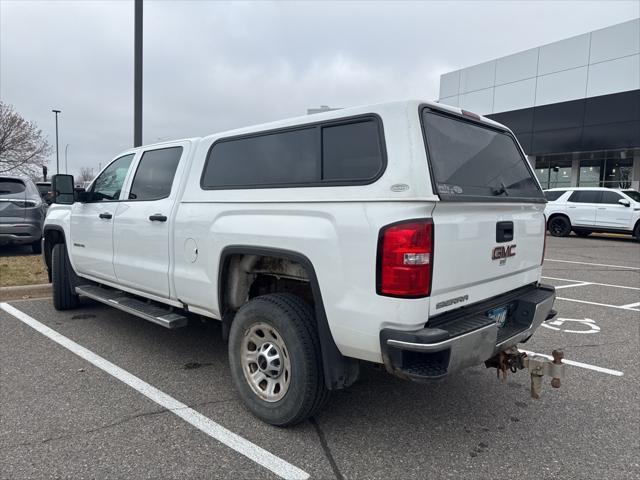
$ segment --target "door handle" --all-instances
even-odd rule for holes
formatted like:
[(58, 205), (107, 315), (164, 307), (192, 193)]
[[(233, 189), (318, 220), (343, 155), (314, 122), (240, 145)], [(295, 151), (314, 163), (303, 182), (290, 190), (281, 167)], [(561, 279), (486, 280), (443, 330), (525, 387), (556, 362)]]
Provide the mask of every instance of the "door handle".
[(104, 219), (112, 219), (112, 214), (110, 213), (100, 213), (99, 216), (99, 218)]
[(167, 221), (167, 216), (159, 214), (155, 214), (150, 216), (149, 215), (149, 220), (152, 221), (156, 221), (163, 222)]
[(598, 210), (606, 210), (606, 207), (598, 207)]

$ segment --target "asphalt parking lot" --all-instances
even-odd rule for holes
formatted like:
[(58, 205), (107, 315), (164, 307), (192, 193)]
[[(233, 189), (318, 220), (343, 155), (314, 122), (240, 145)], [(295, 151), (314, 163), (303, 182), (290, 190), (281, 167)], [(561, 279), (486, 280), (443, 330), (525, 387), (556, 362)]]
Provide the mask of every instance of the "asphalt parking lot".
[(0, 312), (0, 477), (10, 479), (37, 478), (304, 478), (386, 479), (463, 478), (541, 478), (620, 479), (640, 477), (640, 244), (624, 238), (549, 238), (543, 280), (558, 287), (558, 319), (542, 327), (523, 349), (546, 354), (559, 347), (577, 365), (569, 366), (561, 390), (552, 390), (546, 378), (541, 400), (530, 399), (528, 373), (511, 374), (504, 384), (497, 380), (495, 371), (478, 366), (434, 384), (414, 384), (397, 379), (372, 366), (365, 366), (360, 380), (352, 388), (335, 393), (326, 408), (313, 420), (286, 430), (265, 425), (246, 412), (233, 390), (224, 346), (217, 323), (195, 324), (174, 332), (87, 300), (79, 310), (56, 313), (49, 299), (8, 302)]

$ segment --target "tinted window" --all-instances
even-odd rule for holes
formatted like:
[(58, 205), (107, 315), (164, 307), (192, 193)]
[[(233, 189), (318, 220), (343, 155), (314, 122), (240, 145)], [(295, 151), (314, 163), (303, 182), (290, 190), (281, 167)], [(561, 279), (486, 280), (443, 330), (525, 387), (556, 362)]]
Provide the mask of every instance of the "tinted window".
[(569, 198), (568, 201), (578, 203), (598, 203), (600, 196), (601, 191), (574, 191)]
[(182, 154), (182, 146), (148, 151), (144, 152), (137, 168), (128, 199), (145, 200), (155, 200), (168, 197), (171, 191), (172, 184), (179, 161)]
[(323, 163), (322, 180), (344, 180), (373, 178), (381, 169), (383, 164), (382, 155), (377, 124), (373, 121), (326, 127), (322, 128), (322, 149)]
[(94, 195), (93, 201), (110, 200), (118, 200), (121, 190), (134, 154), (129, 154), (117, 159), (108, 166), (94, 181), (91, 191)]
[(15, 194), (19, 194), (25, 192), (26, 188), (25, 184), (21, 180), (4, 178), (5, 179), (0, 179), (0, 196), (6, 196)]
[(201, 182), (202, 188), (261, 186), (320, 185), (324, 182), (344, 181), (356, 183), (373, 179), (380, 173), (384, 166), (383, 148), (378, 120), (374, 118), (336, 125), (315, 125), (294, 130), (252, 135), (242, 138), (224, 139), (214, 144), (208, 155)]
[(554, 201), (556, 200), (563, 195), (567, 191), (545, 191), (544, 194), (547, 200), (550, 201)]
[(315, 182), (319, 179), (319, 152), (316, 128), (310, 128), (224, 141), (215, 144), (210, 153), (201, 183), (206, 187), (213, 186), (229, 186), (260, 185)]
[(632, 190), (625, 190), (624, 193), (632, 199), (637, 202), (640, 202), (640, 193), (636, 191)]
[(50, 184), (38, 183), (36, 186), (41, 196), (44, 197), (51, 191), (51, 186)]
[(603, 191), (599, 203), (608, 204), (618, 204), (618, 201), (623, 198), (622, 196), (615, 192), (611, 191)]
[(513, 137), (506, 133), (453, 117), (436, 113), (426, 109), (423, 112), (423, 121), (432, 170), (438, 192), (443, 200), (453, 200), (458, 199), (469, 201), (468, 197), (505, 198), (531, 198), (542, 202), (544, 198)]

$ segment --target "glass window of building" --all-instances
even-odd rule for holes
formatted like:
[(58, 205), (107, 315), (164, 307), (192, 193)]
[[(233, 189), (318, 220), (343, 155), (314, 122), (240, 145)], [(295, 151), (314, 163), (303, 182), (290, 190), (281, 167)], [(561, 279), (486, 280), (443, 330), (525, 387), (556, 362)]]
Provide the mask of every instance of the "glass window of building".
[(580, 160), (580, 165), (578, 181), (578, 186), (583, 187), (600, 187), (602, 160), (601, 158), (591, 158), (591, 159)]
[(633, 159), (632, 155), (628, 155), (627, 151), (623, 150), (624, 151), (618, 151), (608, 152), (605, 162), (604, 171), (603, 182), (602, 186), (606, 187), (627, 189), (631, 188), (633, 177)]
[(544, 189), (570, 187), (571, 185), (571, 170), (572, 162), (570, 156), (566, 155), (548, 155), (536, 157), (535, 172), (538, 179)]

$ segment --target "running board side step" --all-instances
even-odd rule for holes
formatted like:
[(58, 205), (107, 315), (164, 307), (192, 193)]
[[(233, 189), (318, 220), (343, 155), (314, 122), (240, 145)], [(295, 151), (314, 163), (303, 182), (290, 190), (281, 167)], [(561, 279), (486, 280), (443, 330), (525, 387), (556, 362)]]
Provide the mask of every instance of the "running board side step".
[(188, 322), (188, 317), (174, 312), (171, 307), (154, 304), (146, 302), (124, 292), (114, 289), (93, 285), (82, 285), (75, 288), (77, 294), (85, 296), (97, 301), (121, 310), (167, 328), (173, 329), (186, 326)]

